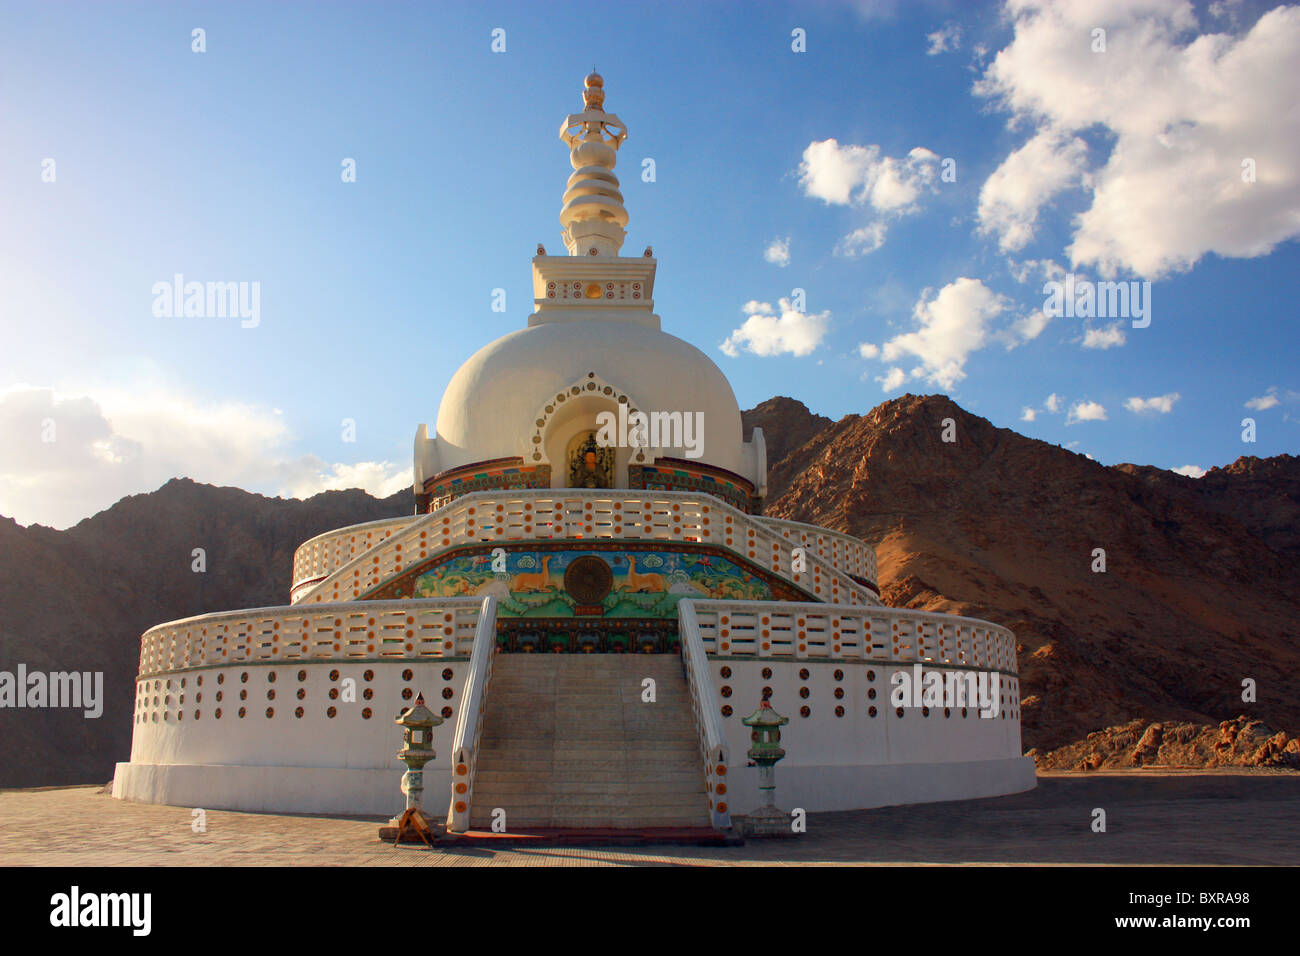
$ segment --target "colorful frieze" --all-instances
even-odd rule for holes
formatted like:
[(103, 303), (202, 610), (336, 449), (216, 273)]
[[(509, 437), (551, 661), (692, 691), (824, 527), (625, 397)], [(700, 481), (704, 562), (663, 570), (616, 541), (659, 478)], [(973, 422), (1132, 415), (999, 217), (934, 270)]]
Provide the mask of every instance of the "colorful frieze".
[(549, 488), (551, 484), (551, 472), (549, 464), (523, 466), (521, 457), (495, 460), (444, 473), (429, 480), (425, 487), (426, 511), (431, 511), (462, 495), (480, 491)]
[(718, 553), (660, 550), (609, 550), (574, 548), (558, 550), (502, 551), (460, 555), (422, 573), (413, 582), (412, 597), (495, 596), (498, 602), (498, 616), (510, 617), (676, 618), (676, 604), (684, 597), (755, 601), (780, 599), (766, 580)]
[(657, 459), (654, 465), (643, 465), (631, 464), (628, 469), (628, 485), (632, 489), (670, 491), (684, 491), (710, 494), (743, 511), (751, 512), (753, 502), (752, 487), (737, 476), (728, 477), (729, 473), (703, 466), (688, 467), (674, 459)]

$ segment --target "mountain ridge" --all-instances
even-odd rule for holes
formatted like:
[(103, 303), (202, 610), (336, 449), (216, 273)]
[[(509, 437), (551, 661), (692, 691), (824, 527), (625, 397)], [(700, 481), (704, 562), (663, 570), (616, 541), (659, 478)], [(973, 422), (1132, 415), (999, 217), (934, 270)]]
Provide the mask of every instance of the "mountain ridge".
[[(812, 522), (861, 536), (877, 547), (885, 603), (978, 616), (1012, 627), (1018, 641), (1025, 745), (1043, 766), (1084, 768), (1193, 760), (1201, 764), (1296, 765), (1300, 660), (1294, 629), (1300, 607), (1300, 462), (1290, 454), (1261, 460), (1247, 455), (1196, 480), (1140, 464), (1103, 466), (1071, 451), (997, 427), (942, 396), (906, 395), (834, 422), (780, 395), (742, 413), (745, 433), (762, 426), (769, 453), (768, 515)], [(177, 478), (149, 493), (133, 495), (63, 531), (0, 519), (0, 669), (104, 671), (104, 716), (94, 721), (66, 711), (0, 712), (0, 786), (39, 786), (104, 780), (130, 751), (132, 699), (141, 633), (156, 624), (207, 612), (287, 603), (294, 548), (317, 534), (350, 524), (413, 513), (410, 490), (379, 500), (357, 489), (324, 492), (305, 500), (278, 498)], [(1257, 680), (1259, 702), (1240, 700), (1243, 677)], [(1090, 571), (1095, 546), (1108, 551), (1105, 574)], [(192, 572), (193, 549), (203, 547), (207, 571)], [(942, 441), (947, 418), (956, 441)]]

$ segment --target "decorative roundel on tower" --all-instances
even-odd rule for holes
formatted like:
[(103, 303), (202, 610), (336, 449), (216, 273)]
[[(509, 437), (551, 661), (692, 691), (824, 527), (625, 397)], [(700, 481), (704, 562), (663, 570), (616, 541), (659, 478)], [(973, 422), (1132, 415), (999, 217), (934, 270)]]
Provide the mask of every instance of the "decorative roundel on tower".
[(579, 605), (599, 605), (611, 591), (613, 582), (613, 572), (608, 563), (599, 557), (592, 555), (584, 555), (571, 562), (565, 571), (563, 581), (565, 589)]

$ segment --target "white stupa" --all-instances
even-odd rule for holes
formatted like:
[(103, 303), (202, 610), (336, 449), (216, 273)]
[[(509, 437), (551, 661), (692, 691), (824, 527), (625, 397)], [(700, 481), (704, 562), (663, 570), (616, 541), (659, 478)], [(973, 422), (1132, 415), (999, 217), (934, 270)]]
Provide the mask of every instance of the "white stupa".
[(215, 809), (384, 814), (401, 807), (394, 718), (421, 693), (446, 722), (434, 732), (438, 758), (425, 768), (425, 806), (456, 831), (485, 826), (499, 814), (509, 827), (732, 828), (731, 816), (759, 806), (757, 774), (743, 764), (751, 733), (740, 721), (764, 699), (785, 717), (779, 803), (813, 812), (1005, 794), (1034, 787), (1034, 765), (1021, 751), (1014, 636), (988, 621), (883, 607), (877, 595), (875, 553), (868, 543), (826, 528), (763, 517), (767, 458), (760, 428), (745, 442), (739, 407), (725, 375), (701, 350), (661, 330), (653, 301), (657, 262), (651, 255), (621, 257), (628, 217), (613, 168), (627, 128), (604, 108), (603, 81), (587, 76), (583, 109), (560, 128), (572, 165), (560, 216), (567, 255), (533, 258), (535, 308), (525, 327), (484, 346), (457, 371), (444, 394), (433, 434), (421, 424), (415, 438), (415, 515), (337, 529), (305, 542), (295, 554), (289, 605), (191, 617), (152, 628), (142, 638), (131, 760), (116, 767), (115, 797)]

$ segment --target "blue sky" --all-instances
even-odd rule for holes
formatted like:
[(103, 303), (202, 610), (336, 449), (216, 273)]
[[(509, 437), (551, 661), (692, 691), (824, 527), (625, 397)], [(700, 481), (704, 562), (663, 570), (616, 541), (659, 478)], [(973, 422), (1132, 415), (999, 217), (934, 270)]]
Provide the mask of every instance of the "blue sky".
[[(1207, 468), (1250, 454), (1295, 453), (1300, 440), (1296, 283), (1300, 226), (1300, 11), (1270, 3), (1013, 3), (608, 4), (5, 4), (1, 42), (0, 251), (0, 432), (10, 453), (0, 467), (0, 515), (63, 527), (177, 474), (277, 495), (359, 485), (383, 494), (407, 481), (414, 426), (435, 421), (440, 393), (459, 364), (487, 341), (523, 326), (532, 306), (529, 261), (539, 240), (559, 251), (559, 201), (570, 166), (556, 129), (581, 108), (581, 79), (594, 64), (605, 77), (606, 107), (629, 125), (618, 168), (630, 217), (625, 255), (652, 244), (659, 262), (655, 304), (665, 329), (705, 349), (730, 377), (742, 408), (783, 393), (834, 419), (901, 394), (943, 392), (996, 424), (1112, 462)], [(1042, 316), (1044, 280), (1150, 280), (1151, 323)], [(187, 280), (259, 282), (260, 321), (154, 316), (152, 287), (180, 272)], [(356, 159), (356, 183), (341, 181), (343, 159)], [(1242, 442), (1244, 417), (1256, 420), (1256, 442)], [(495, 288), (506, 289), (507, 311), (491, 311)], [(505, 29), (505, 53), (491, 50), (493, 29)], [(193, 28), (205, 30), (206, 52), (192, 51)], [(1255, 182), (1242, 182), (1241, 159), (1254, 160)], [(644, 158), (654, 159), (655, 181), (641, 179)]]

